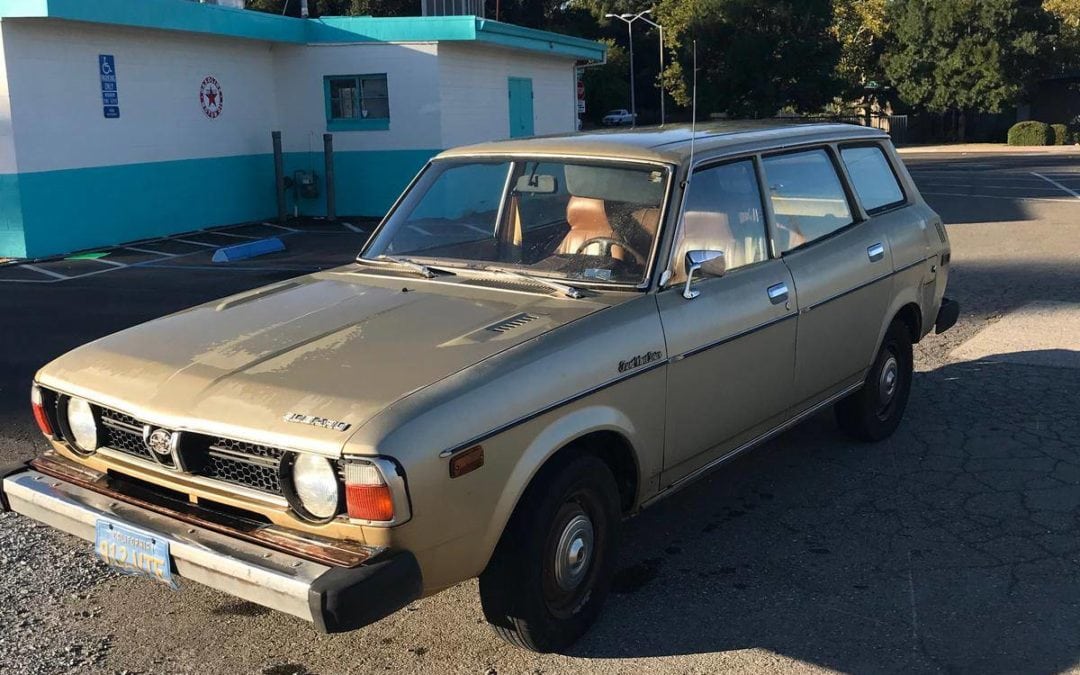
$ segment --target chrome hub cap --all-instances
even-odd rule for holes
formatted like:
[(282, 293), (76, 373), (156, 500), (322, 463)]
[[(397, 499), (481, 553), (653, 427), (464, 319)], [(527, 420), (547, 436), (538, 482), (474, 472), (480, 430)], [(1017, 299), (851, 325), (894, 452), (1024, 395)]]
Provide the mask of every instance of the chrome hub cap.
[(879, 378), (878, 388), (879, 400), (882, 406), (887, 406), (892, 400), (897, 390), (899, 373), (899, 364), (895, 357), (890, 355), (888, 359), (882, 368)]
[(590, 519), (584, 514), (577, 514), (567, 523), (559, 539), (555, 554), (555, 563), (554, 570), (556, 583), (563, 591), (571, 591), (579, 585), (586, 574), (592, 554), (594, 543), (594, 531)]

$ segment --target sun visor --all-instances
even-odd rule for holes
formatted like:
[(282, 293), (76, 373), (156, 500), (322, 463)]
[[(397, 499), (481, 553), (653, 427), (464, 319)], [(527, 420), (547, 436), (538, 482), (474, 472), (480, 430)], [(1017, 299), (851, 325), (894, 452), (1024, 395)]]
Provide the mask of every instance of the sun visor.
[(567, 164), (564, 169), (567, 192), (574, 196), (644, 205), (655, 207), (661, 203), (664, 189), (663, 172), (655, 169), (633, 169)]

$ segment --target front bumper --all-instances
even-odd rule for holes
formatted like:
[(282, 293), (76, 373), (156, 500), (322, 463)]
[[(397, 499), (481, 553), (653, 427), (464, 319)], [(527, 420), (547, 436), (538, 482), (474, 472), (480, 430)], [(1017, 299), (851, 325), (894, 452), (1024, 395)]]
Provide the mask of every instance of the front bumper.
[(333, 566), (222, 533), (219, 528), (205, 527), (146, 508), (41, 472), (25, 465), (0, 470), (0, 509), (13, 511), (88, 541), (94, 541), (96, 522), (103, 517), (141, 530), (167, 541), (175, 572), (183, 578), (203, 584), (235, 596), (310, 621), (322, 632), (340, 632), (356, 629), (387, 616), (418, 598), (421, 592), (421, 574), (415, 558), (410, 552), (380, 552), (355, 567)]

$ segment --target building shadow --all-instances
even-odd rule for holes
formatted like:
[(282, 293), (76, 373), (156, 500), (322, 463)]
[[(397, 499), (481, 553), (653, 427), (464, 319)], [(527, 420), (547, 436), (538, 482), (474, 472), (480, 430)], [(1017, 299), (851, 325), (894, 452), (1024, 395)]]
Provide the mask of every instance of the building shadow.
[(905, 421), (893, 438), (874, 444), (854, 443), (837, 430), (830, 414), (822, 414), (628, 522), (617, 589), (596, 628), (571, 652), (580, 657), (633, 658), (757, 649), (844, 672), (947, 671), (1050, 673), (1073, 667), (1080, 656), (1080, 540), (1076, 531), (1080, 510), (1080, 371), (1021, 365), (992, 358), (917, 373)]

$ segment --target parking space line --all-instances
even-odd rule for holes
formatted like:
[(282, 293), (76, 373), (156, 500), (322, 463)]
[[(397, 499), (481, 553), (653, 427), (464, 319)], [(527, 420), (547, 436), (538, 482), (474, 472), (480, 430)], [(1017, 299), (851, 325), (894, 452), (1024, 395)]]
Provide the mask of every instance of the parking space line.
[(1080, 199), (1080, 193), (1073, 190), (1054, 180), (1036, 172), (1030, 172), (1032, 175), (1042, 179), (1053, 185), (1077, 199)]
[(431, 232), (419, 226), (415, 225), (409, 225), (410, 229), (414, 230), (419, 233), (426, 236), (431, 236)]
[(971, 184), (949, 183), (935, 182), (935, 187), (946, 188), (989, 188), (1001, 190), (1001, 189), (1028, 190), (1040, 190), (1055, 191), (1053, 187), (1041, 185), (1026, 185), (1022, 186), (1016, 185), (1000, 185), (987, 183)]
[(123, 246), (122, 249), (130, 250), (143, 253), (156, 255), (167, 258), (174, 257), (178, 254), (159, 251), (141, 248), (133, 246)]
[(267, 222), (263, 222), (262, 225), (276, 228), (284, 230), (290, 232), (299, 232), (300, 230), (281, 225), (276, 224)]
[(222, 231), (211, 231), (206, 234), (212, 234), (225, 236), (242, 239), (249, 240), (257, 239), (261, 238), (248, 235), (243, 235)]
[(102, 258), (93, 259), (92, 261), (116, 267), (127, 267), (127, 264), (109, 260)]
[(185, 239), (178, 238), (173, 240), (184, 243), (206, 247), (215, 248), (220, 248), (219, 244), (214, 244)]
[[(217, 265), (192, 265), (157, 263), (153, 260), (131, 266), (136, 267), (155, 269), (188, 270), (199, 270), (221, 272), (294, 272), (298, 274), (315, 272), (321, 270), (309, 265), (293, 267), (252, 267)], [(330, 266), (324, 269), (331, 269)]]
[(350, 223), (342, 221), (341, 224), (345, 227), (352, 231), (357, 233), (364, 234), (366, 231)]
[(1065, 203), (1069, 203), (1074, 200), (1058, 197), (1033, 197), (1017, 196), (991, 195), (964, 193), (940, 192), (921, 190), (921, 195), (950, 196), (976, 198), (982, 198), (1001, 199), (1017, 201), (1035, 201)]
[(71, 279), (71, 276), (65, 275), (46, 269), (37, 266), (32, 264), (23, 264), (22, 267), (54, 278), (60, 280), (64, 280)]

